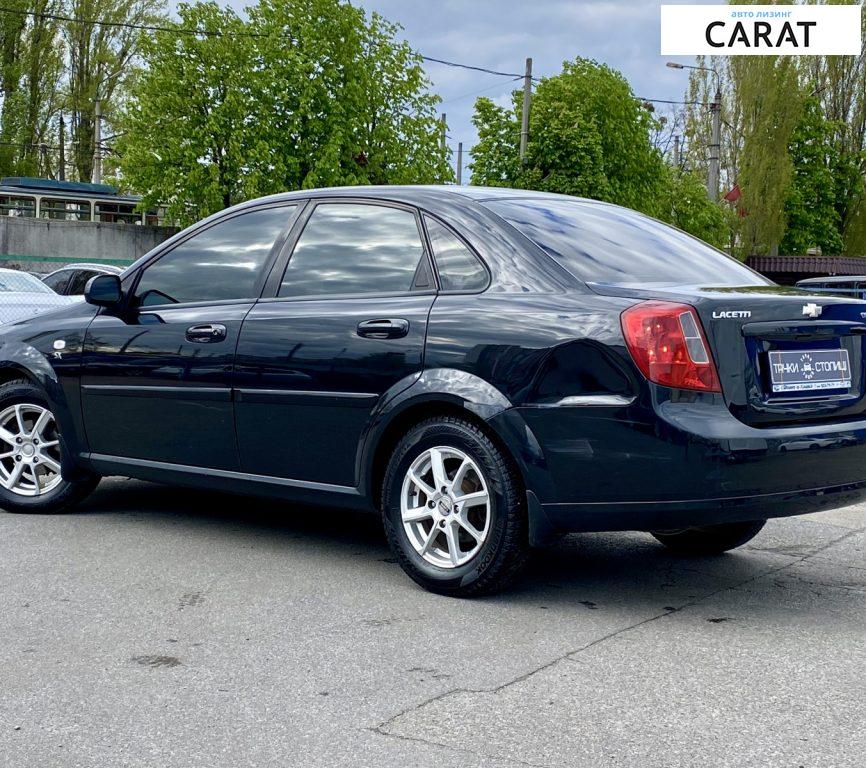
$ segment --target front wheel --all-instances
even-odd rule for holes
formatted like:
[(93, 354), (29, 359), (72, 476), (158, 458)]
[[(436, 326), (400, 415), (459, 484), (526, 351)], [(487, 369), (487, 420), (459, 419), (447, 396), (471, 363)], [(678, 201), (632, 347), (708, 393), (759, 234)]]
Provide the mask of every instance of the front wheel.
[(58, 426), (49, 404), (40, 389), (27, 380), (16, 380), (0, 385), (0, 508), (10, 512), (48, 513), (61, 511), (80, 501), (96, 487), (99, 478), (73, 482), (63, 479), (61, 472), (62, 459)]
[(720, 554), (743, 545), (755, 537), (765, 525), (766, 520), (751, 521), (694, 527), (676, 531), (656, 531), (651, 534), (674, 553), (687, 556), (703, 556)]
[(382, 497), (385, 529), (392, 551), (407, 574), (420, 585), (433, 592), (455, 596), (473, 596), (501, 590), (511, 581), (524, 563), (528, 549), (527, 515), (517, 471), (510, 460), (477, 425), (455, 417), (439, 417), (422, 422), (410, 430), (393, 452), (385, 474)]

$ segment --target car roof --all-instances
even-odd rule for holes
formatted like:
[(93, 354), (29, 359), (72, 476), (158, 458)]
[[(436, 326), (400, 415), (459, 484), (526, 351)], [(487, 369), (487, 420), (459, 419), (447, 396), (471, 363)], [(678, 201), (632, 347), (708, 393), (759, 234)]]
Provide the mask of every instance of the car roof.
[(234, 209), (239, 209), (265, 202), (276, 202), (329, 197), (360, 197), (380, 199), (413, 204), (433, 203), (463, 198), (468, 201), (483, 202), (512, 199), (567, 200), (593, 204), (608, 205), (595, 200), (539, 191), (498, 187), (443, 185), (368, 185), (321, 188), (285, 192), (241, 203)]
[(97, 271), (101, 270), (112, 273), (120, 274), (124, 269), (114, 264), (84, 263), (70, 263), (51, 272), (50, 274), (55, 274), (58, 272), (69, 270), (92, 270)]

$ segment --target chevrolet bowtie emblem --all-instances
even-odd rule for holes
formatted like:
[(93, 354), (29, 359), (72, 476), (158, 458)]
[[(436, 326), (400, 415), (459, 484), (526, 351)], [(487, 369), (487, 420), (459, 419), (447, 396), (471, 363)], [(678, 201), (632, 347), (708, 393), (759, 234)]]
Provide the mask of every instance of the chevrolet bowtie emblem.
[(808, 303), (803, 306), (802, 310), (802, 314), (809, 317), (816, 318), (820, 316), (823, 310), (822, 306), (814, 303)]

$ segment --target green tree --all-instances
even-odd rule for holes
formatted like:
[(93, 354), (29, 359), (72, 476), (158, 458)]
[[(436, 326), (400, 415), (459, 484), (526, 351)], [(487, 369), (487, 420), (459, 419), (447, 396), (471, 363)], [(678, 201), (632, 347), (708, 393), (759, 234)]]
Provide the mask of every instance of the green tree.
[(834, 140), (837, 127), (825, 117), (819, 101), (813, 97), (806, 101), (802, 118), (794, 130), (789, 147), (793, 168), (793, 172), (784, 207), (786, 230), (780, 249), (783, 254), (804, 254), (810, 248), (818, 247), (826, 254), (840, 254), (843, 250), (841, 218), (836, 206), (834, 175), (840, 164), (839, 150)]
[(0, 123), (0, 175), (34, 175), (51, 172), (45, 144), (53, 143), (49, 134), (51, 123), (57, 112), (61, 91), (62, 56), (57, 21), (46, 16), (57, 12), (62, 8), (56, 0), (39, 0), (24, 2), (18, 1), (0, 20), (0, 88), (3, 100)]
[(118, 146), (121, 172), (126, 183), (145, 195), (145, 204), (167, 204), (169, 215), (184, 223), (251, 197), (289, 189), (328, 185), (437, 182), (451, 178), (446, 152), (441, 149), (436, 97), (431, 95), (418, 55), (396, 37), (397, 27), (338, 0), (263, 0), (248, 10), (249, 22), (211, 2), (179, 6), (180, 28), (201, 30), (197, 36), (158, 32), (144, 46), (145, 69), (133, 85)]
[(479, 132), (479, 142), (472, 150), (472, 183), (524, 187), (603, 199), (653, 214), (661, 211), (664, 180), (664, 166), (660, 153), (653, 148), (650, 138), (653, 118), (642, 106), (621, 74), (602, 64), (581, 58), (565, 63), (561, 74), (541, 80), (533, 97), (527, 153), (523, 163), (518, 158), (519, 129), (522, 101), (516, 92), (513, 107), (507, 110), (497, 107), (488, 99), (478, 99), (473, 120)]
[(64, 10), (75, 20), (61, 22), (67, 52), (65, 108), (70, 114), (70, 139), (73, 149), (71, 160), (78, 180), (90, 181), (92, 175), (94, 150), (95, 102), (101, 100), (104, 128), (112, 125), (119, 105), (123, 100), (125, 79), (133, 73), (144, 35), (136, 26), (164, 23), (164, 0), (67, 0), (69, 6)]
[(719, 248), (729, 248), (730, 230), (730, 218), (722, 203), (716, 203), (710, 200), (706, 191), (705, 180), (693, 171), (666, 168), (664, 192), (662, 199), (664, 205), (658, 213), (659, 218)]
[(784, 235), (786, 224), (784, 206), (793, 177), (793, 163), (789, 149), (794, 131), (803, 114), (804, 94), (799, 82), (797, 65), (792, 57), (774, 56), (732, 57), (731, 74), (735, 91), (742, 113), (743, 142), (737, 177), (743, 193), (738, 205), (745, 215), (740, 218), (739, 239), (744, 254), (776, 253)]

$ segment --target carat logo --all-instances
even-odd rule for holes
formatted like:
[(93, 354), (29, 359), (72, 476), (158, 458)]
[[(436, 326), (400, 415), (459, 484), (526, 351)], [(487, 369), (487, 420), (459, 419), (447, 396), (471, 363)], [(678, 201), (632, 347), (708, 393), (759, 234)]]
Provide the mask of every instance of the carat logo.
[(859, 55), (861, 51), (861, 5), (661, 5), (661, 55)]

